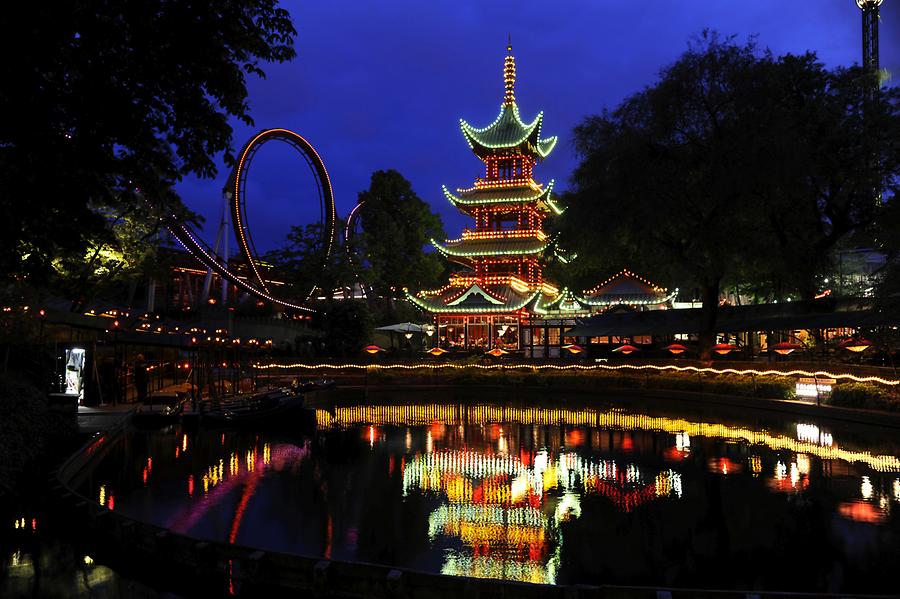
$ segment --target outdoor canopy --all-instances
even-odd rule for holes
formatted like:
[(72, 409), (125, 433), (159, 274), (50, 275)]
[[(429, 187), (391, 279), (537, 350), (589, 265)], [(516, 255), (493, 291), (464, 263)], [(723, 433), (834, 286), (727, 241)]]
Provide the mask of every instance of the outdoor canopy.
[(388, 325), (376, 328), (377, 331), (404, 333), (424, 333), (424, 326), (414, 323), (406, 322), (396, 324)]
[[(832, 302), (815, 301), (767, 305), (733, 306), (719, 308), (715, 330), (723, 333), (753, 331), (774, 331), (808, 329), (852, 328), (900, 325), (900, 315), (889, 311), (877, 311), (858, 305), (841, 306)], [(605, 313), (587, 319), (565, 332), (566, 336), (577, 337), (660, 335), (672, 335), (682, 333), (694, 333), (700, 330), (702, 320), (700, 308)]]

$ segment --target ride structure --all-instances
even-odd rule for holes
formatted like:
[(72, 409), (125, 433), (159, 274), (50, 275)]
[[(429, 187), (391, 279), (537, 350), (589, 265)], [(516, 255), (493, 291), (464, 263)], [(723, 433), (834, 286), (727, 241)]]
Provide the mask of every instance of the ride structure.
[(862, 65), (865, 70), (873, 72), (877, 72), (880, 68), (879, 59), (879, 43), (878, 38), (879, 8), (884, 0), (856, 0), (856, 4), (862, 12)]
[(227, 252), (225, 257), (218, 255), (219, 241), (227, 248), (227, 233), (224, 229), (228, 220), (224, 211), (215, 249), (211, 248), (187, 225), (174, 217), (168, 219), (167, 226), (175, 237), (192, 255), (214, 273), (240, 290), (260, 299), (291, 310), (310, 312), (315, 311), (305, 305), (316, 288), (315, 282), (310, 283), (309, 291), (300, 299), (288, 299), (275, 296), (263, 274), (250, 230), (247, 203), (246, 184), (254, 157), (262, 145), (271, 141), (280, 141), (295, 149), (311, 170), (315, 181), (323, 233), (322, 246), (325, 250), (323, 254), (323, 268), (333, 248), (335, 235), (336, 213), (332, 187), (323, 160), (309, 142), (297, 133), (286, 129), (278, 128), (260, 131), (243, 146), (226, 185), (225, 199), (230, 205), (230, 215), (234, 233), (247, 273), (243, 274), (229, 268)]

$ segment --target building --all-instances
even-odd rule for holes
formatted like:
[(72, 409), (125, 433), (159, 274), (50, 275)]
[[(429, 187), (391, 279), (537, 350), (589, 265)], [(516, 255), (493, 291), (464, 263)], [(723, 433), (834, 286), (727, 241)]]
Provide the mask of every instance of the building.
[(553, 180), (544, 186), (533, 178), (534, 167), (551, 153), (557, 142), (557, 137), (541, 138), (543, 112), (527, 123), (522, 120), (515, 99), (516, 68), (512, 48), (508, 46), (503, 68), (504, 96), (497, 118), (487, 127), (477, 128), (461, 119), (461, 132), (473, 152), (484, 164), (486, 173), (471, 186), (453, 193), (444, 187), (444, 195), (458, 209), (473, 220), (473, 226), (464, 230), (459, 238), (441, 243), (431, 240), (438, 252), (465, 269), (453, 275), (443, 288), (407, 294), (408, 299), (434, 317), (440, 345), (473, 348), (519, 350), (532, 357), (557, 357), (564, 342), (563, 331), (575, 324), (575, 318), (605, 310), (614, 305), (665, 307), (675, 294), (667, 295), (666, 290), (625, 271), (581, 295), (564, 290), (544, 279), (543, 270), (547, 258), (556, 252), (555, 242), (544, 230), (545, 221), (562, 213), (563, 209), (552, 199)]

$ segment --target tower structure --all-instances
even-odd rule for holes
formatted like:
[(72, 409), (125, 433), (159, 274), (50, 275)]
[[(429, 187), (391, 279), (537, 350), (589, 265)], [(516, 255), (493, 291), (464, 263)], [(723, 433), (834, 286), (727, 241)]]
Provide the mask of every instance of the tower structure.
[(876, 72), (880, 69), (879, 60), (879, 45), (878, 36), (879, 8), (884, 0), (856, 0), (856, 4), (862, 10), (862, 65), (865, 70), (872, 72)]
[(557, 141), (557, 137), (541, 138), (543, 112), (527, 123), (521, 119), (515, 96), (516, 66), (511, 45), (508, 45), (503, 67), (504, 96), (498, 117), (486, 127), (478, 128), (461, 119), (460, 126), (464, 138), (473, 152), (484, 164), (484, 176), (476, 179), (472, 186), (452, 192), (443, 187), (444, 196), (459, 210), (473, 220), (472, 226), (465, 229), (459, 238), (442, 242), (431, 240), (438, 252), (465, 269), (451, 277), (447, 285), (437, 290), (408, 294), (410, 300), (435, 317), (440, 339), (446, 344), (470, 347), (499, 347), (505, 349), (521, 347), (520, 323), (534, 313), (535, 307), (558, 296), (558, 289), (543, 279), (543, 257), (553, 242), (543, 229), (546, 218), (563, 212), (552, 200), (552, 181), (545, 186), (533, 179), (533, 168), (551, 153)]

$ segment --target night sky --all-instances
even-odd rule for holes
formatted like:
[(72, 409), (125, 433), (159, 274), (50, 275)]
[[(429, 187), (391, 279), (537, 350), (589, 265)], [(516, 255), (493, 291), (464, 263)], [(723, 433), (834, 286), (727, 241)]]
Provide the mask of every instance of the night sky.
[[(330, 2), (286, 2), (297, 28), (297, 57), (290, 63), (265, 67), (268, 79), (249, 78), (250, 103), (255, 127), (234, 123), (236, 151), (257, 130), (279, 126), (297, 131), (315, 145), (331, 175), (339, 215), (346, 216), (375, 170), (394, 168), (412, 182), (414, 190), (442, 216), (448, 234), (455, 237), (467, 221), (442, 197), (441, 186), (468, 187), (483, 170), (458, 131), (460, 117), (481, 128), (496, 118), (502, 99), (502, 66), (507, 35), (511, 33), (518, 73), (516, 95), (524, 121), (544, 110), (543, 136), (557, 135), (561, 142), (535, 173), (540, 182), (556, 179), (556, 189), (565, 189), (576, 161), (572, 145), (572, 129), (587, 115), (615, 106), (625, 97), (654, 81), (660, 68), (676, 59), (691, 38), (707, 27), (742, 41), (751, 35), (776, 54), (813, 50), (828, 66), (858, 64), (861, 54), (861, 15), (853, 0), (646, 0), (642, 2), (602, 0), (566, 0), (559, 2), (488, 2), (483, 0), (352, 2), (337, 0)], [(253, 164), (247, 197), (249, 217), (258, 251), (280, 246), (291, 224), (304, 224), (319, 219), (313, 184), (306, 165), (285, 145), (271, 142), (261, 149)], [(203, 236), (212, 239), (220, 217), (221, 191), (228, 173), (223, 166), (215, 180), (185, 180), (178, 188), (188, 206), (207, 218)], [(900, 0), (886, 0), (881, 8), (881, 64), (900, 81)]]

